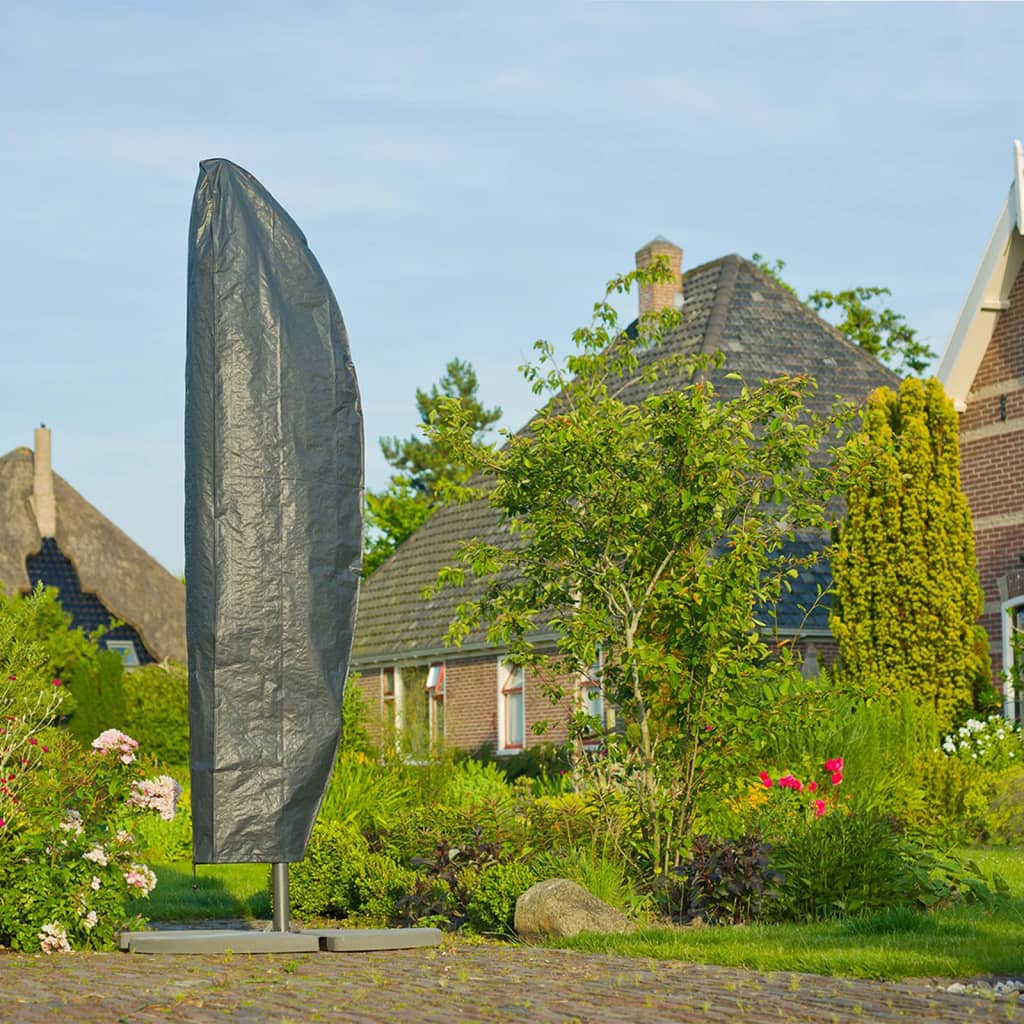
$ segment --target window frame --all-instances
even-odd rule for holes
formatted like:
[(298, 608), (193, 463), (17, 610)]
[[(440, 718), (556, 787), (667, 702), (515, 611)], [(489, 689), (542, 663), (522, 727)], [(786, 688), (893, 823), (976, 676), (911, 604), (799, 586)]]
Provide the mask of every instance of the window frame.
[(1004, 677), (1003, 688), (1003, 716), (1011, 721), (1020, 721), (1022, 717), (1018, 713), (1020, 703), (1024, 698), (1024, 693), (1018, 693), (1012, 683), (1010, 672), (1015, 663), (1011, 638), (1015, 629), (1024, 629), (1024, 595), (1018, 595), (1001, 603), (1001, 633), (1002, 661)]
[[(525, 668), (503, 659), (499, 659), (497, 665), (497, 738), (496, 753), (505, 756), (513, 755), (526, 749), (526, 677)], [(510, 706), (519, 708), (517, 716), (519, 737), (519, 742), (510, 742)], [(518, 685), (510, 686), (514, 681)]]

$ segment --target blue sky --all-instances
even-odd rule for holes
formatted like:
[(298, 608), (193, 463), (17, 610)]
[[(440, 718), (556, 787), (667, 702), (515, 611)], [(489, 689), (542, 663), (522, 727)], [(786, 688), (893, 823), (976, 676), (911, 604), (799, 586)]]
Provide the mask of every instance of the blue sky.
[(434, 382), (453, 355), (471, 360), (479, 372), (483, 400), (503, 407), (510, 428), (528, 417), (532, 397), (516, 371), (538, 336), (565, 343), (613, 274), (631, 268), (635, 250), (659, 233), (682, 245), (687, 267), (733, 252), (782, 258), (798, 292), (871, 283), (892, 288), (892, 304), (940, 351), (954, 322), (1012, 176), (1011, 141), (1021, 136), (1019, 42), (1024, 35), (1024, 7), (1006, 4), (817, 5), (630, 3), (458, 4), (76, 3), (6, 0), (0, 21), (0, 192), (5, 198), (0, 249), (0, 453), (27, 444), (40, 420), (53, 427), (55, 470), (171, 570), (182, 570), (186, 226), (199, 159), (226, 156), (251, 170), (295, 217), (332, 282), (348, 327), (366, 412), (367, 484), (378, 489), (389, 476), (376, 439), (415, 430), (414, 390)]

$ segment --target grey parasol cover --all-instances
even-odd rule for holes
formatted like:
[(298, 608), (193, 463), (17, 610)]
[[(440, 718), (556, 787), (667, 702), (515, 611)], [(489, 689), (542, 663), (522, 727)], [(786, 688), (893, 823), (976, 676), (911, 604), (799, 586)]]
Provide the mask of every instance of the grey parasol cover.
[(340, 734), (341, 706), (356, 613), (363, 519), (363, 438), (358, 388), (341, 313), (328, 282), (295, 222), (252, 175), (225, 159), (201, 162), (190, 223), (185, 430), (185, 530), (194, 860), (198, 863), (301, 861), (333, 766)]

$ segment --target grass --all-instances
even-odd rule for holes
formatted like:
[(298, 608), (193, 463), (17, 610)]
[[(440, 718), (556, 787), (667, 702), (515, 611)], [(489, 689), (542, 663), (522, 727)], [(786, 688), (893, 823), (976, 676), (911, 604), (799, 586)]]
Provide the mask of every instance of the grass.
[[(900, 910), (825, 923), (710, 927), (697, 929), (649, 928), (630, 935), (586, 935), (552, 944), (581, 951), (825, 975), (895, 979), (910, 977), (959, 977), (1024, 974), (1024, 851), (1016, 848), (971, 848), (958, 853), (976, 862), (986, 874), (999, 873), (1010, 886), (1010, 897), (989, 904), (967, 903), (929, 913)], [(201, 866), (198, 870), (198, 890), (193, 891), (191, 863), (153, 864), (159, 881), (150, 899), (135, 901), (129, 909), (152, 920), (185, 922), (231, 918), (270, 918), (267, 866), (250, 864)]]
[(901, 910), (816, 924), (729, 926), (695, 929), (643, 929), (631, 935), (586, 935), (557, 942), (560, 947), (588, 951), (752, 968), (855, 977), (894, 979), (910, 977), (961, 977), (993, 974), (1020, 976), (1024, 971), (1024, 867), (1020, 849), (971, 849), (959, 852), (974, 861), (987, 873), (999, 872), (1010, 886), (1011, 896), (988, 905), (966, 903), (929, 913)]
[(170, 864), (152, 863), (158, 879), (157, 887), (148, 898), (135, 900), (129, 904), (129, 912), (156, 921), (189, 922), (216, 919), (265, 919), (271, 916), (269, 889), (269, 866), (256, 864), (200, 865), (197, 870), (197, 887), (194, 891), (191, 862), (178, 862)]

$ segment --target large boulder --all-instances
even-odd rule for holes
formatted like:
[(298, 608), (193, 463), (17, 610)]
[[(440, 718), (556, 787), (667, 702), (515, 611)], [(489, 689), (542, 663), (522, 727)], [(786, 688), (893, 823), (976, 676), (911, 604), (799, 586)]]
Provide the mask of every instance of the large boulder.
[(515, 930), (522, 940), (533, 941), (553, 937), (571, 937), (583, 932), (626, 933), (635, 930), (635, 926), (623, 913), (607, 904), (573, 881), (563, 878), (555, 878), (536, 883), (517, 899), (514, 921)]

